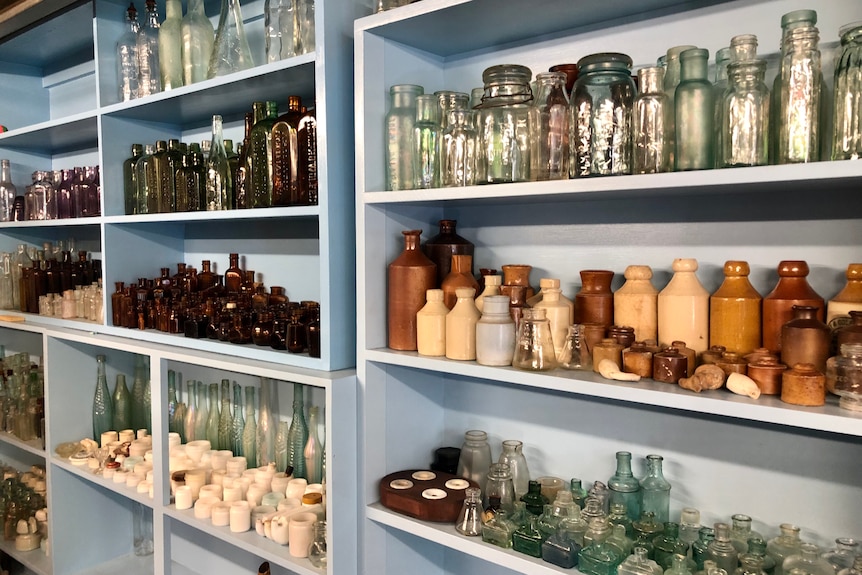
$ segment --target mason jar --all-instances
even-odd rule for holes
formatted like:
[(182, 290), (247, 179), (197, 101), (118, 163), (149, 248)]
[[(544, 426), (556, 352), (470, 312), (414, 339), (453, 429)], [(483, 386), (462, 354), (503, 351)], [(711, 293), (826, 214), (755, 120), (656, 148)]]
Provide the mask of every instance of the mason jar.
[(600, 53), (584, 57), (578, 63), (580, 74), (574, 85), (570, 106), (570, 157), (569, 177), (628, 174), (632, 173), (632, 114), (636, 89), (630, 73), (632, 59), (627, 55), (619, 53)]

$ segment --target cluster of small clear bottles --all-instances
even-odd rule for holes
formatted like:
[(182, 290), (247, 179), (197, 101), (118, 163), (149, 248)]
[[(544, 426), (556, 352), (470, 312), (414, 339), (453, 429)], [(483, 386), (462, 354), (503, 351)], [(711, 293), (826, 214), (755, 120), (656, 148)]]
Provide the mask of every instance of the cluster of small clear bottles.
[[(186, 15), (182, 14), (182, 0), (165, 0), (165, 19), (160, 21), (156, 0), (146, 0), (146, 17), (139, 23), (136, 7), (131, 2), (126, 12), (125, 29), (116, 46), (118, 92), (121, 101), (127, 101), (250, 68), (255, 65), (246, 36), (240, 0), (222, 0), (218, 27), (215, 31), (205, 12), (205, 0), (189, 0)], [(270, 0), (265, 3), (263, 23), (265, 36), (266, 62), (272, 62), (310, 52), (315, 49), (314, 0)]]
[(816, 575), (856, 575), (862, 565), (859, 542), (850, 538), (836, 538), (836, 548), (826, 552), (801, 539), (799, 527), (782, 523), (779, 536), (768, 541), (752, 528), (752, 518), (743, 514), (733, 514), (729, 523), (717, 522), (712, 528), (700, 525), (700, 511), (684, 506), (677, 522), (670, 520), (669, 499), (671, 484), (662, 476), (662, 456), (647, 455), (647, 475), (641, 481), (634, 477), (631, 465), (632, 453), (621, 451), (616, 453), (616, 471), (606, 482), (596, 481), (589, 491), (583, 488), (581, 479), (572, 479), (569, 484), (554, 476), (531, 480), (521, 441), (505, 440), (499, 462), (493, 463), (486, 432), (474, 430), (466, 432), (456, 474), (479, 483), (482, 488), (468, 488), (463, 508), (454, 527), (464, 536), (481, 536), (483, 541), (539, 558), (563, 568), (575, 568), (588, 575), (779, 575), (801, 572)]
[(310, 357), (320, 357), (320, 304), (313, 300), (290, 301), (283, 286), (271, 286), (269, 294), (262, 282), (257, 282), (254, 270), (240, 269), (240, 255), (232, 252), (229, 256), (229, 265), (223, 274), (213, 273), (211, 260), (203, 260), (201, 272), (183, 263), (177, 264), (177, 274), (170, 275), (170, 268), (161, 268), (161, 275), (155, 279), (141, 278), (127, 286), (122, 282), (116, 282), (115, 291), (111, 296), (111, 316), (113, 325), (133, 329), (152, 329), (198, 339), (207, 338), (238, 344), (252, 344), (295, 353), (308, 353)]
[(93, 321), (102, 321), (101, 274), (101, 261), (92, 259), (87, 251), (77, 251), (77, 260), (73, 262), (74, 240), (69, 240), (68, 244), (62, 241), (54, 243), (44, 242), (42, 250), (20, 243), (16, 253), (0, 253), (0, 309), (13, 309), (25, 312), (70, 319), (81, 318)]
[[(749, 34), (732, 37), (729, 47), (717, 52), (715, 82), (707, 78), (709, 50), (686, 45), (669, 48), (655, 66), (638, 69), (637, 84), (631, 74), (632, 58), (620, 53), (595, 53), (537, 75), (531, 86), (532, 70), (520, 65), (494, 65), (483, 72), (484, 87), (466, 93), (439, 91), (427, 96), (420, 85), (392, 85), (390, 109), (386, 119), (386, 190), (397, 190), (662, 172), (819, 161), (831, 147), (831, 160), (857, 158), (862, 144), (862, 115), (853, 103), (862, 96), (859, 78), (862, 29), (858, 22), (841, 28), (842, 51), (835, 68), (834, 117), (821, 117), (822, 71), (816, 11), (800, 9), (782, 16), (781, 61), (771, 92), (766, 83), (767, 60), (757, 58), (757, 37)], [(831, 143), (825, 141), (830, 120), (835, 130)]]
[(44, 373), (42, 367), (32, 362), (28, 353), (24, 352), (6, 356), (3, 346), (0, 346), (0, 414), (0, 429), (25, 441), (43, 439), (44, 427)]
[(11, 221), (49, 220), (89, 217), (101, 215), (101, 194), (99, 166), (76, 167), (71, 169), (61, 170), (35, 171), (32, 175), (32, 184), (25, 186), (23, 195), (18, 195), (18, 188), (11, 182), (11, 167), (9, 159), (1, 159), (0, 164), (0, 222)]
[(316, 119), (314, 113), (303, 107), (299, 96), (289, 96), (288, 110), (279, 116), (276, 102), (255, 102), (251, 113), (245, 114), (245, 132), (243, 141), (235, 151), (232, 140), (223, 139), (223, 121), (221, 116), (213, 116), (211, 140), (198, 143), (185, 144), (176, 139), (156, 141), (155, 146), (134, 144), (131, 149), (132, 155), (123, 163), (125, 208), (126, 214), (136, 214), (237, 209), (279, 206), (316, 205), (318, 200)]
[(21, 551), (30, 551), (39, 548), (43, 539), (48, 540), (48, 519), (46, 489), (46, 475), (44, 466), (34, 465), (27, 471), (23, 472), (10, 465), (0, 464), (4, 479), (0, 487), (0, 514), (2, 518), (5, 541), (15, 541), (15, 548)]

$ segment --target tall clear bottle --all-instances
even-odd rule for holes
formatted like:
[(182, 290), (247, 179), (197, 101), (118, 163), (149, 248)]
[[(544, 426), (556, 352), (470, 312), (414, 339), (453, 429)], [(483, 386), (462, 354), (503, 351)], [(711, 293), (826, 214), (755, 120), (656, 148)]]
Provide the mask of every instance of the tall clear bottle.
[(113, 421), (111, 429), (119, 431), (132, 428), (131, 398), (129, 390), (126, 384), (125, 375), (121, 374), (117, 374), (114, 392), (112, 396), (113, 408)]
[(721, 124), (717, 126), (721, 146), (716, 152), (722, 167), (733, 167), (766, 165), (768, 161), (769, 110), (770, 100), (768, 89), (764, 81), (767, 61), (757, 59), (731, 62), (728, 67), (729, 86), (721, 102)]
[(303, 386), (295, 382), (293, 396), (293, 415), (288, 433), (287, 452), (287, 464), (293, 467), (294, 471), (294, 477), (301, 478), (307, 478), (308, 472), (304, 455), (304, 450), (309, 438), (309, 431), (304, 414)]
[(416, 99), (425, 92), (422, 86), (407, 84), (399, 84), (390, 87), (390, 107), (385, 119), (386, 141), (385, 190), (403, 190), (412, 189), (414, 182), (413, 159), (413, 126), (416, 114)]
[(18, 244), (17, 251), (13, 261), (13, 302), (16, 308), (22, 311), (27, 311), (27, 304), (25, 294), (25, 290), (23, 289), (24, 269), (32, 268), (33, 263), (28, 253), (26, 244)]
[(566, 75), (562, 72), (537, 73), (538, 92), (530, 110), (531, 179), (536, 181), (568, 179), (569, 143), (569, 100), (565, 92)]
[(218, 450), (231, 450), (232, 446), (231, 436), (232, 422), (230, 388), (230, 380), (226, 379), (222, 379), (221, 384), (220, 403), (218, 429)]
[(159, 59), (162, 89), (168, 90), (183, 86), (182, 34), (182, 0), (166, 0), (166, 17), (159, 29)]
[(240, 0), (222, 0), (219, 23), (215, 36), (214, 45), (208, 72), (208, 79), (244, 70), (255, 66), (253, 61), (244, 29)]
[(447, 123), (441, 135), (440, 156), (440, 185), (445, 187), (475, 185), (476, 173), (476, 154), (477, 134), (474, 124), (474, 112), (470, 110), (453, 110), (447, 113), (448, 118)]
[(196, 381), (195, 386), (195, 390), (197, 402), (197, 413), (194, 424), (195, 426), (195, 440), (204, 440), (209, 439), (207, 435), (207, 424), (209, 416), (209, 412), (207, 400), (207, 386), (201, 381)]
[(680, 83), (681, 79), (681, 65), (680, 56), (683, 51), (696, 48), (694, 45), (680, 45), (667, 49), (665, 56), (665, 61), (664, 91), (668, 97), (671, 120), (667, 135), (670, 146), (670, 153), (669, 164), (672, 168), (675, 164), (675, 154), (674, 150), (675, 146), (675, 97), (676, 89)]
[(233, 412), (231, 421), (230, 438), (230, 445), (229, 449), (233, 452), (235, 456), (243, 456), (243, 432), (245, 424), (243, 415), (242, 392), (242, 387), (237, 383), (233, 381)]
[(266, 115), (261, 119), (256, 119), (255, 123), (251, 130), (249, 155), (251, 164), (250, 173), (248, 206), (253, 208), (266, 207), (272, 206), (273, 181), (272, 130), (277, 121), (277, 103), (273, 101), (266, 101)]
[(669, 507), (671, 484), (664, 478), (662, 468), (663, 457), (656, 455), (647, 455), (647, 474), (641, 481), (642, 499), (641, 512), (654, 512), (656, 521), (664, 523), (669, 522)]
[(181, 33), (182, 37), (182, 59), (183, 83), (187, 85), (207, 79), (210, 58), (213, 52), (214, 38), (214, 29), (209, 19), (206, 15), (204, 7), (204, 0), (188, 0), (187, 13), (182, 19)]
[(195, 426), (197, 418), (197, 398), (194, 380), (187, 380), (187, 404), (183, 427), (184, 427), (184, 439), (186, 443), (202, 438), (197, 436)]
[(226, 210), (230, 208), (232, 195), (232, 180), (226, 152), (223, 144), (222, 127), (222, 116), (214, 115), (212, 119), (212, 136), (209, 154), (205, 163), (205, 189), (206, 211)]
[(176, 387), (176, 372), (173, 370), (168, 370), (168, 428), (169, 432), (179, 432), (179, 428), (176, 421), (177, 411), (179, 405)]
[(674, 170), (679, 171), (709, 169), (714, 167), (715, 140), (713, 87), (707, 78), (709, 51), (705, 49), (691, 49), (683, 52), (680, 56), (681, 65), (680, 82), (675, 95), (675, 129)]
[(13, 302), (13, 269), (12, 255), (6, 252), (2, 252), (2, 267), (0, 267), (0, 309), (15, 309)]
[(219, 404), (219, 386), (216, 382), (208, 385), (208, 413), (206, 423), (206, 438), (210, 443), (213, 450), (220, 449), (219, 436), (219, 423), (220, 419)]
[(412, 152), (414, 181), (411, 187), (415, 189), (426, 189), (439, 187), (439, 168), (438, 141), (440, 137), (440, 131), (438, 115), (438, 105), (436, 95), (424, 94), (417, 97), (416, 102), (416, 115), (413, 127), (413, 148)]
[(671, 146), (668, 140), (673, 112), (670, 101), (663, 89), (665, 69), (657, 66), (638, 69), (639, 92), (634, 101), (633, 124), (633, 173), (639, 174), (667, 172), (671, 170), (670, 158)]
[(305, 445), (304, 456), (306, 467), (307, 479), (309, 483), (319, 483), (323, 482), (322, 468), (323, 448), (318, 429), (319, 421), (319, 409), (316, 405), (309, 408), (308, 431), (308, 439)]
[(246, 459), (249, 467), (255, 466), (257, 461), (257, 423), (255, 417), (255, 388), (252, 386), (245, 386), (245, 420), (242, 435), (242, 454)]
[(0, 160), (0, 222), (10, 221), (12, 218), (12, 210), (17, 193), (17, 189), (11, 180), (11, 173), (10, 162), (7, 158)]
[(260, 382), (256, 448), (257, 466), (264, 466), (275, 462), (275, 437), (277, 429), (277, 419), (273, 413), (273, 405), (278, 405), (273, 400), (274, 389), (270, 378), (261, 377)]
[(264, 7), (264, 37), (267, 62), (273, 62), (283, 59), (292, 57), (296, 55), (294, 41), (294, 28), (295, 0), (265, 0)]
[(162, 91), (160, 73), (159, 48), (159, 23), (157, 9), (155, 0), (146, 0), (146, 6), (147, 14), (137, 38), (137, 48), (139, 72), (139, 80), (138, 89), (139, 97), (145, 97)]
[(118, 41), (116, 47), (118, 90), (120, 101), (128, 101), (139, 97), (139, 62), (137, 49), (140, 30), (140, 25), (137, 19), (137, 11), (132, 2), (126, 11), (125, 30)]
[(296, 0), (296, 6), (294, 32), (295, 53), (299, 55), (311, 52), (315, 50), (315, 0)]
[(111, 430), (113, 425), (113, 405), (111, 396), (108, 389), (106, 373), (106, 357), (100, 354), (96, 356), (97, 364), (97, 379), (92, 412), (93, 438), (98, 442), (101, 438), (101, 434), (106, 431)]

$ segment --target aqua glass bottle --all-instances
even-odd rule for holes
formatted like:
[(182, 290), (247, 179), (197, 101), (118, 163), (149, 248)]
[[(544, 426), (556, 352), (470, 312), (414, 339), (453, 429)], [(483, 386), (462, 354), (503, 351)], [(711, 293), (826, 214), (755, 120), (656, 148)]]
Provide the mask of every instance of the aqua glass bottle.
[(708, 547), (709, 543), (715, 539), (715, 532), (713, 528), (707, 527), (702, 527), (699, 531), (699, 539), (692, 544), (692, 557), (695, 562), (697, 571), (704, 571), (704, 562), (709, 560)]
[[(288, 443), (289, 423), (286, 421), (279, 421), (277, 428), (275, 440), (275, 462), (277, 471), (287, 473), (289, 468), (288, 461)], [(292, 467), (289, 472), (292, 473)]]
[(197, 414), (195, 420), (195, 438), (198, 440), (205, 440), (209, 439), (207, 433), (207, 424), (209, 416), (209, 412), (207, 400), (207, 388), (203, 382), (198, 380), (195, 384), (195, 390), (197, 401)]
[[(714, 117), (715, 134), (716, 138), (715, 149), (722, 150), (723, 135), (723, 131), (718, 129), (722, 124), (722, 110), (725, 94), (728, 88), (728, 65), (731, 60), (731, 51), (730, 47), (725, 47), (716, 51), (715, 56), (715, 67), (713, 87), (713, 97), (715, 114)], [(721, 167), (721, 154), (716, 152), (714, 167), (718, 168)]]
[(651, 511), (642, 511), (641, 518), (633, 523), (635, 546), (641, 546), (647, 549), (649, 558), (654, 558), (654, 539), (664, 531), (664, 525), (656, 520), (655, 513)]
[(265, 117), (256, 121), (251, 130), (249, 157), (251, 167), (249, 176), (250, 190), (249, 206), (254, 208), (269, 207), (272, 203), (273, 180), (272, 151), (272, 129), (278, 119), (277, 108), (277, 103), (273, 101), (266, 101)]
[(139, 97), (145, 97), (162, 91), (160, 75), (159, 50), (159, 23), (155, 0), (146, 0), (146, 17), (137, 38), (137, 50), (139, 70), (139, 80), (138, 89)]
[(676, 90), (681, 80), (681, 65), (680, 56), (683, 51), (696, 48), (696, 46), (690, 45), (679, 45), (667, 49), (664, 59), (664, 64), (659, 58), (659, 65), (665, 67), (664, 86), (664, 90), (668, 98), (671, 120), (668, 133), (668, 139), (670, 146), (670, 151), (669, 164), (672, 169), (675, 161), (675, 155), (674, 151), (675, 145), (675, 96)]
[(683, 554), (674, 554), (671, 558), (671, 563), (669, 568), (664, 571), (665, 575), (692, 575), (691, 565), (694, 563)]
[(654, 513), (656, 521), (663, 523), (669, 521), (669, 507), (671, 484), (663, 477), (662, 466), (663, 457), (657, 455), (647, 455), (647, 476), (641, 481), (642, 497), (642, 511)]
[(498, 463), (503, 463), (508, 465), (511, 473), (515, 494), (515, 499), (520, 499), (521, 496), (527, 492), (530, 476), (526, 459), (523, 453), (523, 442), (516, 440), (504, 440), (502, 443), (502, 451)]
[(747, 553), (749, 546), (749, 539), (758, 538), (762, 539), (762, 534), (752, 530), (752, 518), (743, 514), (734, 514), (731, 518), (731, 527), (730, 534), (731, 542), (734, 546), (739, 554)]
[(219, 23), (215, 36), (212, 54), (209, 65), (208, 78), (213, 78), (244, 70), (255, 66), (253, 61), (244, 29), (240, 3), (240, 0), (222, 0)]
[(570, 490), (572, 494), (574, 502), (582, 509), (584, 507), (586, 499), (588, 495), (587, 490), (583, 488), (581, 478), (572, 478), (570, 481)]
[(107, 358), (103, 355), (97, 355), (97, 380), (93, 403), (92, 415), (93, 429), (93, 437), (98, 443), (101, 439), (101, 434), (112, 429), (113, 423), (113, 405), (110, 393), (108, 389), (105, 364)]
[(624, 503), (611, 503), (610, 506), (608, 517), (611, 525), (622, 525), (627, 536), (632, 537), (634, 533), (633, 528), (633, 523), (632, 519), (628, 517), (626, 507)]
[(499, 509), (491, 520), (483, 524), (482, 531), (482, 540), (502, 548), (508, 549), (512, 547), (512, 537), (518, 526), (508, 518), (508, 514), (507, 510)]
[(679, 539), (679, 524), (672, 522), (666, 522), (664, 525), (664, 532), (653, 540), (654, 551), (653, 552), (654, 560), (664, 569), (670, 569), (674, 555), (679, 554), (687, 556), (689, 548), (688, 544)]
[(767, 554), (767, 542), (761, 537), (754, 537), (748, 540), (748, 546), (747, 555), (755, 555), (761, 559), (761, 569), (768, 575), (773, 575), (775, 567), (775, 562), (773, 558)]
[(323, 445), (320, 439), (318, 428), (319, 420), (319, 409), (316, 405), (309, 408), (308, 432), (308, 439), (305, 445), (304, 454), (308, 483), (323, 483), (322, 467)]
[(148, 420), (146, 403), (147, 385), (149, 375), (145, 358), (141, 355), (136, 355), (135, 359), (134, 376), (133, 384), (131, 392), (131, 418), (127, 427), (130, 427), (136, 431), (139, 429), (149, 429), (147, 424)]
[(205, 210), (210, 211), (226, 210), (230, 209), (232, 200), (232, 179), (226, 152), (223, 144), (222, 125), (222, 116), (213, 114), (212, 121), (212, 136), (209, 153), (205, 162)]
[(625, 506), (628, 517), (633, 520), (640, 518), (640, 483), (633, 475), (631, 467), (631, 453), (626, 451), (620, 451), (616, 453), (616, 471), (614, 475), (610, 477), (607, 484), (610, 491), (610, 504), (620, 503)]
[(178, 432), (176, 418), (177, 409), (179, 405), (176, 388), (176, 371), (168, 369), (168, 420), (169, 432)]
[(599, 539), (592, 544), (581, 549), (579, 553), (579, 562), (578, 567), (580, 572), (589, 575), (615, 575), (618, 567), (622, 560), (617, 551)]
[(231, 444), (230, 448), (235, 456), (243, 456), (243, 431), (245, 424), (243, 416), (242, 391), (242, 387), (237, 383), (233, 381), (233, 413), (231, 423), (231, 433), (230, 438)]
[(290, 428), (288, 434), (288, 465), (292, 466), (294, 470), (294, 476), (298, 478), (307, 478), (308, 472), (304, 456), (304, 448), (308, 441), (309, 433), (304, 413), (303, 386), (295, 382), (293, 394), (293, 413)]
[(116, 46), (117, 74), (119, 89), (119, 101), (127, 101), (137, 98), (139, 94), (139, 64), (137, 50), (137, 43), (140, 25), (137, 19), (137, 11), (132, 3), (126, 11), (125, 29)]
[(608, 545), (614, 548), (620, 553), (621, 557), (626, 557), (631, 554), (635, 541), (626, 535), (625, 528), (623, 525), (616, 525), (608, 523), (611, 529), (611, 533), (606, 542)]
[(775, 561), (774, 575), (782, 575), (784, 572), (783, 567), (783, 563), (786, 558), (792, 555), (797, 554), (802, 542), (800, 538), (800, 528), (794, 524), (784, 523), (779, 526), (780, 530), (780, 534), (767, 542), (767, 554)]
[(232, 446), (231, 437), (232, 418), (231, 411), (230, 384), (230, 380), (226, 379), (222, 379), (221, 383), (219, 416), (218, 425), (218, 450), (230, 450)]
[(635, 547), (632, 554), (626, 557), (619, 566), (617, 571), (618, 575), (660, 575), (665, 572), (658, 564), (647, 556), (647, 550), (642, 547)]
[(538, 530), (538, 516), (532, 515), (527, 523), (519, 527), (512, 535), (512, 546), (515, 551), (534, 557), (541, 557), (542, 545), (545, 539), (544, 535)]
[(216, 383), (210, 383), (208, 389), (208, 414), (206, 422), (206, 439), (210, 441), (211, 447), (213, 450), (219, 449), (219, 423), (220, 419), (219, 406), (219, 385)]
[(125, 380), (125, 375), (121, 374), (117, 374), (115, 388), (112, 396), (113, 408), (113, 421), (111, 429), (119, 431), (132, 428), (132, 406), (130, 393)]
[(214, 31), (211, 21), (207, 18), (204, 7), (204, 0), (188, 0), (187, 13), (182, 19), (181, 33), (182, 37), (182, 64), (184, 85), (189, 85), (207, 79), (209, 64), (213, 49), (214, 41)]
[(564, 530), (567, 538), (575, 542), (582, 547), (584, 543), (584, 536), (589, 526), (587, 522), (581, 516), (581, 508), (574, 502), (569, 506), (567, 515), (560, 520), (560, 529)]
[(679, 171), (710, 169), (714, 167), (715, 140), (713, 87), (707, 78), (709, 51), (705, 49), (692, 49), (684, 51), (680, 56), (681, 66), (681, 80), (675, 95), (675, 159), (674, 170)]
[(436, 96), (427, 94), (416, 97), (416, 115), (413, 127), (413, 149), (412, 154), (414, 179), (412, 189), (426, 189), (439, 187), (439, 159), (438, 142), (440, 138), (440, 131), (438, 115), (438, 104)]
[(187, 403), (183, 426), (184, 430), (183, 438), (187, 443), (201, 438), (195, 435), (195, 428), (197, 417), (197, 398), (195, 384), (194, 380), (189, 379), (187, 383)]
[(390, 106), (385, 119), (386, 145), (385, 190), (405, 190), (412, 189), (414, 182), (413, 157), (413, 125), (415, 121), (418, 96), (424, 94), (423, 86), (408, 84), (398, 84), (390, 87)]
[(166, 17), (159, 29), (159, 58), (162, 88), (164, 90), (174, 89), (183, 86), (182, 45), (182, 0), (166, 0)]
[(709, 559), (715, 562), (719, 568), (723, 569), (728, 573), (733, 573), (737, 567), (738, 561), (738, 554), (730, 539), (730, 527), (725, 523), (716, 523), (714, 527), (715, 531), (715, 539), (708, 544), (708, 553)]
[(256, 448), (257, 440), (257, 425), (255, 417), (255, 388), (252, 386), (245, 386), (245, 421), (242, 436), (242, 454), (246, 459), (249, 467), (255, 467), (257, 459), (257, 452)]
[[(276, 391), (273, 386), (271, 378), (261, 377), (258, 395), (258, 413), (256, 446), (257, 466), (263, 466), (276, 463), (275, 454), (275, 441), (278, 419), (274, 413), (273, 406), (277, 406), (277, 400), (273, 399)], [(294, 475), (298, 478), (303, 476)]]

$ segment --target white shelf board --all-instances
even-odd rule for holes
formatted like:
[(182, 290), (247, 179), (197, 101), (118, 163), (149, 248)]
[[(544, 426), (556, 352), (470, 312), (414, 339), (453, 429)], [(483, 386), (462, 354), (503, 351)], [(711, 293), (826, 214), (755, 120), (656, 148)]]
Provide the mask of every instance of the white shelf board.
[(559, 369), (548, 372), (531, 372), (509, 367), (493, 367), (483, 366), (471, 361), (459, 361), (433, 357), (423, 357), (414, 352), (399, 352), (386, 349), (376, 349), (365, 351), (365, 360), (435, 372), (445, 376), (450, 374), (586, 396), (596, 398), (715, 415), (784, 426), (862, 437), (862, 414), (838, 407), (837, 397), (829, 395), (826, 405), (821, 407), (802, 407), (784, 403), (776, 396), (763, 395), (757, 400), (734, 394), (724, 389), (695, 393), (674, 385), (647, 380), (629, 383), (606, 380), (593, 371), (571, 371)]
[(826, 192), (842, 186), (858, 190), (858, 180), (862, 175), (862, 161), (839, 161), (804, 164), (781, 165), (636, 175), (584, 178), (538, 182), (467, 186), (467, 187), (395, 191), (369, 191), (358, 195), (364, 204), (389, 204), (441, 202), (482, 202), (534, 204), (539, 201), (584, 200), (676, 195), (713, 194), (735, 187), (746, 193), (786, 191), (796, 189), (809, 191), (814, 183), (829, 186)]
[(15, 541), (10, 541), (0, 538), (0, 551), (8, 555), (28, 569), (37, 575), (52, 575), (53, 569), (51, 560), (41, 549), (37, 549), (30, 551), (22, 551), (15, 549)]
[(44, 458), (46, 457), (46, 453), (42, 446), (42, 440), (38, 438), (33, 440), (27, 441), (21, 439), (7, 432), (0, 432), (0, 442), (10, 445), (39, 457)]
[(680, 0), (642, 0), (638, 2), (627, 0), (585, 0), (574, 6), (570, 0), (543, 0), (527, 7), (517, 0), (424, 0), (394, 9), (358, 19), (353, 27), (356, 35), (366, 31), (443, 57), (461, 54), (481, 49), (552, 36), (564, 31), (610, 24), (623, 19), (639, 20), (720, 3), (727, 0), (703, 0), (699, 2), (684, 2)]
[(40, 228), (54, 229), (64, 227), (73, 227), (92, 226), (97, 227), (100, 223), (101, 219), (98, 216), (94, 217), (60, 219), (54, 220), (37, 220), (0, 222), (0, 229)]
[(8, 310), (8, 314), (25, 318), (23, 322), (4, 322), (10, 327), (17, 329), (24, 325), (33, 327), (32, 331), (42, 331), (46, 328), (53, 327), (68, 328), (87, 331), (100, 328), (102, 324), (98, 322), (82, 319), (65, 319), (12, 310)]
[(107, 490), (112, 491), (120, 495), (150, 508), (154, 507), (154, 500), (149, 498), (148, 494), (137, 492), (136, 488), (126, 486), (126, 483), (114, 483), (112, 479), (106, 479), (100, 475), (96, 475), (88, 466), (77, 466), (72, 464), (68, 460), (55, 455), (49, 459), (50, 463), (71, 473), (97, 486)]
[(297, 218), (315, 218), (319, 216), (320, 212), (319, 206), (299, 206), (233, 210), (185, 212), (132, 215), (108, 216), (103, 218), (104, 222), (112, 224), (141, 223), (186, 222), (235, 220), (249, 220)]
[(56, 154), (86, 148), (96, 148), (98, 144), (98, 129), (97, 114), (95, 110), (71, 115), (8, 131), (0, 134), (0, 147), (21, 150), (31, 150)]
[(386, 509), (378, 502), (366, 506), (366, 517), (380, 524), (385, 525), (466, 554), (526, 575), (559, 575), (563, 573), (580, 573), (576, 570), (564, 570), (540, 559), (523, 554), (510, 549), (504, 549), (482, 541), (481, 537), (466, 537), (456, 531), (453, 524), (421, 521)]
[(165, 515), (227, 543), (259, 556), (263, 559), (282, 567), (298, 575), (320, 575), (323, 571), (312, 566), (306, 558), (295, 558), (290, 556), (288, 546), (283, 546), (257, 534), (253, 527), (248, 531), (240, 533), (232, 532), (228, 526), (214, 526), (210, 519), (199, 519), (194, 516), (193, 509), (185, 510), (178, 510), (173, 504), (165, 510)]
[(140, 557), (133, 554), (128, 554), (110, 560), (92, 568), (81, 571), (76, 575), (117, 575), (117, 573), (122, 573), (122, 575), (152, 575), (154, 572), (154, 555), (149, 555)]
[[(38, 3), (28, 2), (32, 12), (45, 13), (50, 9), (65, 11), (57, 15), (51, 14), (46, 22), (35, 25), (31, 23), (23, 30), (17, 31), (9, 30), (6, 26), (0, 27), (0, 37), (9, 35), (8, 40), (4, 38), (0, 45), (0, 61), (40, 68), (46, 68), (73, 55), (88, 53), (92, 59), (93, 47), (93, 4), (76, 2), (77, 6), (68, 10), (63, 6), (73, 3), (67, 0), (44, 2), (45, 7), (37, 10), (31, 8)], [(25, 13), (18, 20), (26, 20), (29, 15)], [(10, 3), (4, 2), (4, 6), (8, 7)]]

